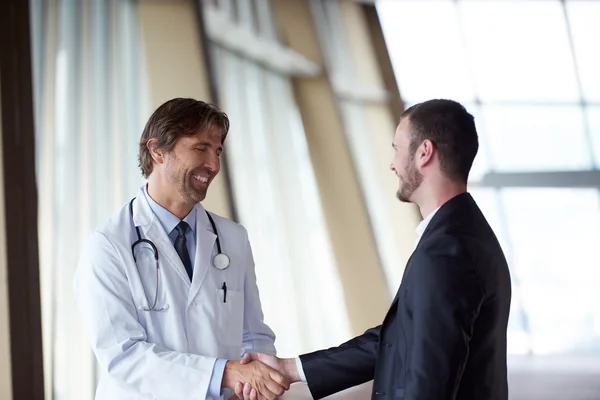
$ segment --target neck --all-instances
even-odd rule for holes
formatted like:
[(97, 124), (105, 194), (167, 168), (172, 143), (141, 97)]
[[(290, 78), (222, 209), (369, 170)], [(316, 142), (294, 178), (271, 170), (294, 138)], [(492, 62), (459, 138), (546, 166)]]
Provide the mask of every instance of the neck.
[(418, 189), (423, 189), (414, 200), (414, 203), (418, 205), (421, 214), (424, 219), (428, 217), (431, 213), (440, 207), (448, 201), (458, 195), (466, 192), (466, 185), (447, 180), (444, 180), (427, 186), (423, 185)]
[(165, 184), (159, 176), (153, 174), (148, 177), (147, 190), (148, 195), (158, 204), (176, 216), (181, 220), (187, 216), (192, 209), (194, 205), (186, 202), (182, 199), (178, 192), (171, 187)]

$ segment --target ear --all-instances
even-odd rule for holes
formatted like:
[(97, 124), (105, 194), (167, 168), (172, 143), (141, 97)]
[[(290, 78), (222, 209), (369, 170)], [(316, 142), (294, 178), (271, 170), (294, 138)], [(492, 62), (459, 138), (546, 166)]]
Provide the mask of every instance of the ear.
[(162, 150), (158, 149), (156, 143), (157, 139), (155, 138), (151, 138), (153, 139), (148, 140), (146, 144), (146, 146), (148, 149), (155, 163), (160, 164), (164, 163), (164, 154)]
[(427, 139), (422, 142), (422, 143), (417, 150), (416, 159), (417, 163), (421, 168), (426, 166), (432, 163), (434, 159), (434, 155), (436, 150), (435, 146), (431, 140)]

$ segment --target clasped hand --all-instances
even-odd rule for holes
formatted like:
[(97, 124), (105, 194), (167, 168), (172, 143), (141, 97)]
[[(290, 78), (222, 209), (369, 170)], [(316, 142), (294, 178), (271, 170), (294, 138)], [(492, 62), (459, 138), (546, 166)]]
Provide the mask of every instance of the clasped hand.
[(245, 400), (272, 400), (281, 395), (290, 388), (290, 383), (300, 381), (294, 359), (281, 359), (275, 356), (261, 353), (247, 353), (238, 364), (241, 367), (254, 366), (262, 371), (260, 376), (264, 379), (254, 379), (258, 375), (249, 375), (250, 379), (247, 378), (248, 375), (237, 375), (241, 378), (236, 380), (233, 389), (237, 398)]

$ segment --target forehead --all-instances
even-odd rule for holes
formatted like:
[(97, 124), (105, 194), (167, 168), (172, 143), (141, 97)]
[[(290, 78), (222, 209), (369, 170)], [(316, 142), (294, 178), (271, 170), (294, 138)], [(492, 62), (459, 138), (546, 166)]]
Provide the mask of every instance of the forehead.
[(209, 129), (203, 129), (192, 135), (188, 136), (183, 136), (178, 140), (181, 142), (191, 144), (198, 143), (202, 142), (216, 146), (221, 146), (222, 144), (221, 133), (220, 129), (216, 127), (213, 127)]

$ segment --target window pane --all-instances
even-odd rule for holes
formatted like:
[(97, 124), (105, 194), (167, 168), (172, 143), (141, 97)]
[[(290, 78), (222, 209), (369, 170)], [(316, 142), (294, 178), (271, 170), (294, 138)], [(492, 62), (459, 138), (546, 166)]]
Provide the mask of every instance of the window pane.
[(237, 139), (227, 143), (228, 167), (240, 221), (248, 230), (256, 265), (257, 282), (260, 289), (265, 320), (277, 334), (277, 351), (282, 354), (295, 354), (315, 348), (333, 345), (348, 336), (348, 322), (343, 301), (343, 295), (322, 213), (314, 172), (311, 164), (301, 118), (294, 100), (290, 83), (287, 78), (261, 67), (251, 61), (212, 45), (219, 74), (220, 92), (224, 108), (233, 122), (229, 133)]
[(505, 228), (506, 225), (503, 216), (501, 206), (500, 196), (497, 189), (486, 187), (469, 187), (468, 191), (473, 197), (479, 207), (496, 235), (508, 261), (510, 258), (510, 249)]
[(574, 43), (574, 48), (580, 76), (584, 98), (589, 101), (600, 101), (600, 72), (600, 54), (598, 50), (598, 38), (600, 38), (600, 2), (584, 1), (567, 1), (567, 10)]
[(506, 220), (499, 191), (492, 188), (474, 187), (469, 190), (497, 237), (503, 250), (511, 270), (512, 288), (512, 297), (510, 314), (507, 332), (507, 345), (509, 354), (528, 354), (531, 348), (528, 319), (524, 309), (522, 294), (522, 286), (520, 282), (518, 271), (512, 269), (512, 254), (506, 231)]
[(584, 118), (582, 110), (575, 106), (552, 106), (548, 107), (536, 106), (484, 106), (482, 109), (493, 167), (497, 171), (545, 171), (590, 169), (592, 165), (590, 157), (591, 153), (584, 134)]
[(600, 293), (597, 289), (600, 278), (600, 270), (597, 266), (597, 247), (600, 242), (600, 195), (597, 189), (503, 189), (502, 194), (507, 220), (508, 232), (513, 249), (512, 268), (517, 272), (521, 282), (523, 303), (531, 326), (533, 351), (540, 354), (578, 349), (600, 349)]
[(386, 0), (376, 3), (380, 20), (402, 97), (409, 102), (417, 102), (433, 98), (451, 98), (459, 101), (470, 102), (474, 101), (474, 95), (462, 41), (459, 31), (455, 3), (450, 1), (407, 1)]
[(563, 9), (558, 1), (477, 1), (460, 1), (460, 8), (467, 40), (467, 50), (474, 63), (476, 86), (479, 96), (485, 101), (529, 101), (552, 102), (578, 101), (580, 96), (577, 87), (572, 56), (570, 50)]
[(600, 169), (600, 107), (596, 106), (597, 107), (591, 107), (586, 110), (588, 127), (590, 137), (592, 146), (594, 150), (594, 159), (596, 168)]

